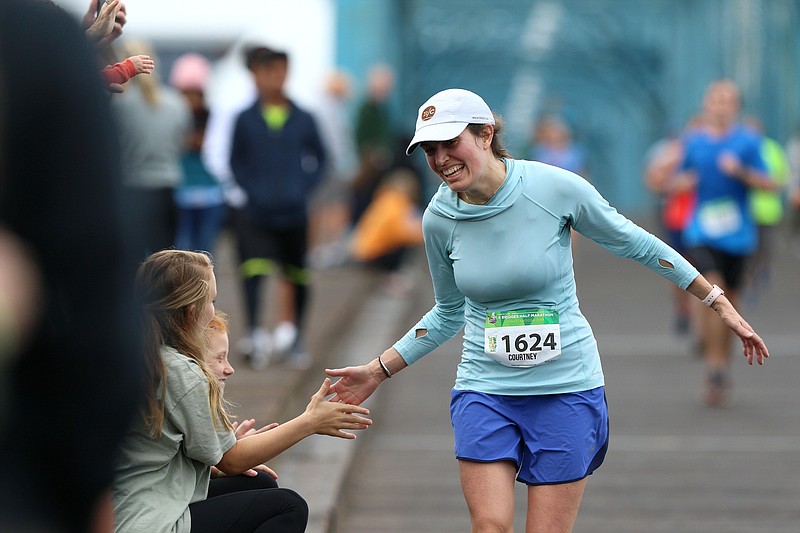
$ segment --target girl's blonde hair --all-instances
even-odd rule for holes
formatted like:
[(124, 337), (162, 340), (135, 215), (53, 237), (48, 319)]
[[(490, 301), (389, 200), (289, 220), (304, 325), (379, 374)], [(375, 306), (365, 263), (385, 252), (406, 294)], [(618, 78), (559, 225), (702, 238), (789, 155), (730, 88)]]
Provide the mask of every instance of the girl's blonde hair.
[(140, 300), (145, 364), (145, 378), (146, 402), (142, 414), (145, 426), (154, 439), (162, 432), (165, 414), (163, 401), (168, 377), (161, 353), (162, 346), (169, 346), (195, 361), (207, 379), (209, 390), (209, 403), (215, 427), (222, 426), (233, 429), (225, 408), (219, 383), (210, 371), (205, 361), (208, 343), (205, 333), (205, 324), (198, 324), (196, 313), (206, 305), (209, 297), (209, 282), (213, 268), (212, 258), (202, 253), (171, 249), (153, 253), (139, 267), (136, 277), (137, 296)]

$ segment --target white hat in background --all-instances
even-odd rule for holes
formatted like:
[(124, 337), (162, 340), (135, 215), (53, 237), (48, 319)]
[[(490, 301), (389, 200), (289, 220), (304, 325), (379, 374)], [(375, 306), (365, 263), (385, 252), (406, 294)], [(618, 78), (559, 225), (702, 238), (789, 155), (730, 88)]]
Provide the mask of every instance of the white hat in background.
[(426, 101), (419, 109), (415, 133), (405, 153), (409, 156), (416, 148), (419, 143), (429, 141), (443, 141), (452, 139), (460, 135), (469, 124), (496, 124), (490, 109), (483, 99), (475, 93), (462, 89), (447, 89), (436, 94)]

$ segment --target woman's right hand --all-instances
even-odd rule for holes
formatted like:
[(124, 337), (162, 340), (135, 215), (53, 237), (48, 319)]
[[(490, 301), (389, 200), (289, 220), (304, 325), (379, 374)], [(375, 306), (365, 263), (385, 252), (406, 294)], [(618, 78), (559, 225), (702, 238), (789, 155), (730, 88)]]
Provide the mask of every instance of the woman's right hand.
[(326, 369), (326, 374), (330, 376), (339, 378), (330, 388), (329, 392), (335, 394), (329, 401), (336, 402), (344, 402), (352, 404), (359, 405), (365, 401), (377, 389), (380, 384), (381, 380), (376, 378), (375, 372), (369, 368), (369, 364), (364, 365), (335, 369)]
[(341, 402), (330, 402), (325, 399), (331, 388), (331, 379), (326, 377), (320, 388), (312, 397), (303, 415), (310, 421), (314, 433), (322, 435), (334, 436), (353, 440), (357, 435), (345, 430), (361, 430), (366, 429), (372, 424), (372, 420), (362, 415), (369, 415), (369, 410), (359, 406)]

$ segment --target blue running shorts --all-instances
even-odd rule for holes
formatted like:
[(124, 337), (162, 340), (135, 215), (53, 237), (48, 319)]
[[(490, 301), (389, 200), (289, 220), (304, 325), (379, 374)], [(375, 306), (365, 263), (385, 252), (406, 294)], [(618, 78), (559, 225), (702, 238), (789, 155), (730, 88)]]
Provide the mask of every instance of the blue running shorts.
[(455, 452), (457, 459), (479, 462), (495, 462), (507, 460), (514, 462), (518, 469), (517, 480), (528, 485), (558, 484), (576, 481), (589, 475), (602, 464), (608, 447), (609, 431), (608, 414), (604, 386), (586, 391), (553, 395), (515, 396), (496, 395), (470, 391), (452, 390), (450, 411), (455, 440)]

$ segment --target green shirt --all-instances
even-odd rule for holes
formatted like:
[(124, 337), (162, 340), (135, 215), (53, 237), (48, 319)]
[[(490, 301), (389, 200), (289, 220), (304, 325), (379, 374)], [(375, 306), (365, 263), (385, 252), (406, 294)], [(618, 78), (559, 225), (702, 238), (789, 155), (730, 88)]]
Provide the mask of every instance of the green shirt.
[(267, 105), (262, 107), (262, 116), (270, 130), (281, 130), (285, 124), (289, 117), (290, 109), (288, 106), (278, 105)]
[(124, 441), (116, 469), (113, 489), (116, 532), (165, 532), (188, 533), (191, 528), (189, 504), (206, 498), (210, 476), (210, 467), (219, 463), (223, 454), (235, 444), (235, 435), (221, 424), (214, 426), (209, 400), (207, 379), (194, 360), (169, 347), (163, 347), (161, 354), (166, 367), (167, 385), (164, 401), (165, 413), (164, 426), (159, 438), (151, 438), (140, 417), (136, 418)]
[[(757, 224), (773, 226), (779, 224), (783, 216), (783, 198), (780, 190), (774, 191), (752, 188), (749, 192), (750, 207)], [(789, 172), (789, 165), (786, 155), (779, 143), (771, 138), (764, 138), (761, 147), (761, 155), (767, 167), (768, 172), (773, 181), (783, 189), (787, 184)]]

